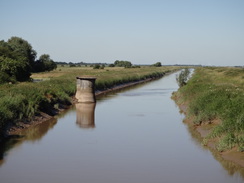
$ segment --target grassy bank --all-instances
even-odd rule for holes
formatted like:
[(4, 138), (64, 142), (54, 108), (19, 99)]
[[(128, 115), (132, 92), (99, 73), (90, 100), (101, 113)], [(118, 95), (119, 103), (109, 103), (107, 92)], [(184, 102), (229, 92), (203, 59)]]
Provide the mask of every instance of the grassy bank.
[(57, 70), (50, 72), (40, 73), (32, 75), (32, 79), (41, 79), (44, 81), (35, 83), (27, 82), (16, 84), (10, 84), (0, 85), (0, 129), (3, 130), (10, 124), (15, 124), (20, 121), (28, 122), (32, 120), (32, 117), (42, 112), (46, 113), (50, 115), (54, 115), (56, 110), (57, 110), (63, 106), (71, 104), (71, 99), (74, 95), (76, 90), (76, 76), (89, 75), (97, 77), (96, 86), (96, 90), (105, 90), (116, 85), (155, 77), (159, 77), (163, 74), (178, 69), (175, 67), (148, 67), (124, 69), (125, 68), (116, 68), (94, 69), (87, 67), (58, 67)]
[(209, 67), (205, 68), (197, 68), (193, 76), (186, 85), (180, 88), (173, 96), (179, 104), (186, 104), (188, 107), (186, 111), (187, 118), (191, 120), (194, 125), (202, 125), (211, 124), (216, 121), (220, 121), (217, 125), (212, 125), (213, 127), (208, 134), (203, 140), (203, 144), (207, 144), (210, 142), (215, 142), (215, 146), (218, 151), (223, 151), (235, 148), (239, 151), (244, 152), (244, 68), (231, 68)]

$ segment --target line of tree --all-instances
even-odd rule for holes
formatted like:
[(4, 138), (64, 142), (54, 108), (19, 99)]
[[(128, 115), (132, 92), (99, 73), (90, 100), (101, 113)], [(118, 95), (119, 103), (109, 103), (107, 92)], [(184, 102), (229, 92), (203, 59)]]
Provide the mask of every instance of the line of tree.
[(48, 54), (44, 54), (40, 56), (38, 60), (34, 63), (34, 72), (40, 72), (49, 71), (53, 70), (57, 68), (57, 64), (52, 60)]
[(120, 60), (122, 61), (117, 60), (114, 62), (114, 66), (119, 67), (123, 67), (128, 68), (132, 67), (132, 63), (130, 61), (126, 61)]
[(7, 82), (26, 81), (30, 80), (31, 73), (33, 72), (37, 72), (50, 71), (54, 69), (57, 67), (56, 63), (52, 60), (48, 54), (44, 54), (39, 57), (36, 61), (37, 53), (32, 47), (30, 43), (23, 39), (18, 37), (12, 37), (6, 42), (3, 40), (0, 41), (0, 84), (3, 83)]
[(161, 62), (157, 62), (151, 66), (157, 67), (161, 67), (162, 66)]
[(88, 67), (86, 66), (94, 67), (94, 65), (106, 66), (110, 65), (106, 63), (93, 63), (79, 62), (74, 62), (76, 63), (72, 62), (69, 62), (55, 61), (56, 64), (61, 66), (62, 67), (66, 66), (73, 67), (79, 67), (84, 66)]

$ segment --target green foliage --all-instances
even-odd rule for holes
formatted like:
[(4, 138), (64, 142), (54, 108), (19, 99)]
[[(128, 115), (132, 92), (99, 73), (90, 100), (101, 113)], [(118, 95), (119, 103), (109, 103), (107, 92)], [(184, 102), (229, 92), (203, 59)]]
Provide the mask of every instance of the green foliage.
[(104, 69), (105, 65), (95, 64), (93, 67), (93, 69)]
[(129, 61), (122, 61), (116, 60), (114, 63), (115, 66), (117, 67), (121, 67), (130, 68), (132, 65), (133, 64)]
[(16, 85), (9, 86), (5, 87), (2, 86), (3, 89), (0, 92), (0, 128), (4, 128), (4, 126), (10, 122), (14, 122), (25, 119), (29, 119), (39, 112), (45, 112), (53, 116), (53, 111), (55, 104), (59, 103), (64, 104), (70, 104), (70, 96), (74, 95), (75, 91), (75, 82), (71, 82), (68, 80), (62, 79), (62, 81), (59, 79), (56, 80), (45, 81), (38, 83), (27, 83)]
[(105, 90), (117, 85), (124, 84), (131, 82), (134, 82), (151, 78), (157, 78), (161, 77), (166, 73), (162, 72), (155, 72), (151, 73), (139, 76), (137, 75), (125, 76), (121, 78), (113, 78), (106, 80), (101, 80), (103, 81), (98, 80), (96, 83), (96, 89), (99, 90)]
[(109, 67), (115, 67), (115, 65), (113, 64), (109, 64)]
[(176, 79), (179, 86), (180, 87), (184, 86), (184, 84), (185, 86), (189, 78), (190, 72), (191, 71), (187, 68), (183, 70), (182, 70), (179, 75), (177, 75)]
[(26, 81), (30, 80), (30, 79), (31, 72), (35, 72), (50, 71), (56, 68), (57, 66), (50, 58), (50, 56), (46, 54), (42, 55), (39, 60), (35, 62), (36, 57), (37, 53), (27, 41), (21, 38), (17, 37), (11, 37), (7, 42), (3, 41), (4, 40), (0, 41), (0, 72), (1, 70), (0, 77), (0, 83), (13, 82), (11, 83), (18, 81)]
[(138, 65), (134, 65), (130, 68), (140, 68), (142, 67)]
[(57, 68), (57, 64), (52, 60), (48, 54), (44, 54), (40, 56), (39, 59), (40, 60), (37, 60), (34, 64), (34, 68), (35, 72), (40, 72), (49, 71), (53, 70)]
[(11, 37), (8, 41), (8, 45), (10, 46), (12, 50), (18, 57), (19, 58), (23, 58), (28, 64), (29, 68), (29, 72), (33, 71), (32, 70), (32, 67), (33, 65), (37, 54), (35, 50), (33, 50), (31, 45), (25, 40), (21, 38), (17, 37)]
[(0, 41), (0, 72), (1, 70), (0, 79), (0, 83), (9, 82), (24, 81), (29, 80), (31, 73), (31, 64), (34, 61), (30, 59), (35, 59), (35, 52), (32, 48), (30, 44), (26, 41), (20, 38), (14, 37), (13, 37), (7, 41), (9, 42)]
[(100, 69), (104, 69), (105, 67), (105, 65), (103, 63), (101, 66), (100, 64)]
[(93, 69), (100, 69), (100, 65), (99, 64), (95, 64), (93, 67)]
[(0, 84), (7, 83), (5, 82), (10, 82), (11, 83), (16, 81), (14, 80), (12, 81), (10, 76), (6, 73), (4, 72), (0, 72)]
[(18, 57), (16, 53), (15, 52), (14, 53), (12, 49), (8, 44), (8, 43), (3, 40), (1, 41), (0, 42), (0, 56), (6, 57), (9, 58), (16, 59)]
[(216, 148), (217, 148), (218, 151), (222, 151), (227, 150), (233, 148), (236, 144), (236, 139), (234, 134), (232, 133), (228, 133), (222, 138), (221, 138)]
[(161, 62), (156, 62), (156, 63), (151, 66), (160, 67), (162, 66)]
[(76, 67), (76, 65), (72, 63), (68, 65), (71, 67)]
[(0, 70), (2, 74), (1, 75), (0, 83), (9, 82), (23, 81), (28, 80), (31, 74), (30, 73), (28, 70), (28, 63), (22, 60), (17, 60), (19, 61), (6, 57), (0, 56)]
[(181, 93), (185, 101), (189, 101), (189, 115), (194, 116), (194, 123), (198, 124), (207, 123), (211, 123), (215, 119), (221, 119), (222, 123), (213, 128), (211, 132), (205, 140), (206, 141), (213, 138), (218, 138), (217, 149), (221, 151), (232, 148), (237, 145), (240, 150), (244, 147), (243, 136), (240, 135), (244, 133), (244, 85), (239, 78), (243, 76), (244, 73), (239, 69), (198, 68), (195, 72), (193, 76), (184, 87), (180, 88), (179, 92)]

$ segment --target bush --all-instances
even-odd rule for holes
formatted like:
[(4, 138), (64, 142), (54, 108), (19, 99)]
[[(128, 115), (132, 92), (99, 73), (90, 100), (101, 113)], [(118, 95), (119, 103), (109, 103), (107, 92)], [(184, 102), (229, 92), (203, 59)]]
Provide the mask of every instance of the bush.
[(157, 62), (151, 66), (157, 67), (161, 67), (162, 66), (161, 62)]
[(109, 67), (115, 67), (115, 65), (113, 64), (109, 64)]
[(100, 65), (99, 64), (95, 64), (93, 67), (93, 69), (100, 69)]
[(132, 65), (133, 64), (129, 61), (122, 61), (116, 60), (114, 63), (115, 66), (120, 67), (130, 68)]
[(181, 87), (185, 85), (186, 85), (187, 82), (190, 74), (190, 70), (189, 69), (185, 69), (181, 71), (179, 75), (178, 75), (176, 79), (179, 86), (180, 87)]

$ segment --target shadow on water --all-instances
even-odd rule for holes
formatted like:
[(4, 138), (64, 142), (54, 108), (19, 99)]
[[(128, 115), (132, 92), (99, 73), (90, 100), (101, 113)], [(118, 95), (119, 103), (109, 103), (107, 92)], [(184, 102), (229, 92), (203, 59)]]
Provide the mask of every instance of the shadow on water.
[(4, 159), (7, 155), (7, 152), (13, 148), (20, 142), (23, 137), (19, 135), (16, 135), (12, 136), (8, 137), (10, 138), (4, 139), (0, 142), (0, 166), (4, 164)]
[(228, 173), (229, 175), (234, 176), (236, 174), (240, 174), (244, 182), (244, 168), (243, 168), (239, 165), (230, 161), (225, 160), (218, 151), (213, 149), (206, 146), (201, 145), (202, 143), (202, 138), (201, 136), (192, 126), (188, 125), (188, 130), (191, 136), (193, 141), (196, 141), (197, 145), (201, 146), (206, 150), (211, 152), (213, 156), (225, 169)]
[(4, 158), (8, 155), (8, 151), (21, 145), (23, 142), (28, 141), (33, 142), (33, 143), (42, 139), (42, 137), (44, 137), (50, 129), (54, 128), (54, 127), (57, 123), (57, 119), (55, 118), (53, 118), (49, 120), (39, 124), (32, 126), (27, 129), (24, 129), (19, 132), (18, 135), (12, 135), (7, 138), (2, 140), (0, 143), (0, 167), (4, 162)]
[[(191, 135), (191, 139), (195, 144), (196, 145), (207, 151), (210, 151), (213, 156), (215, 160), (217, 160), (228, 173), (231, 176), (235, 176), (233, 175), (239, 174), (242, 178), (244, 183), (244, 168), (237, 164), (233, 162), (225, 160), (218, 151), (203, 145), (202, 146), (202, 141), (203, 139), (199, 132), (196, 130), (194, 126), (190, 125), (184, 123), (184, 124), (187, 128), (190, 135)], [(186, 119), (183, 120), (183, 121), (184, 122)]]
[(54, 127), (57, 123), (57, 119), (55, 118), (53, 118), (49, 120), (40, 124), (33, 126), (27, 129), (20, 132), (19, 135), (23, 136), (24, 138), (24, 140), (33, 142), (41, 140), (42, 137), (47, 134), (47, 133), (50, 129), (54, 128)]

